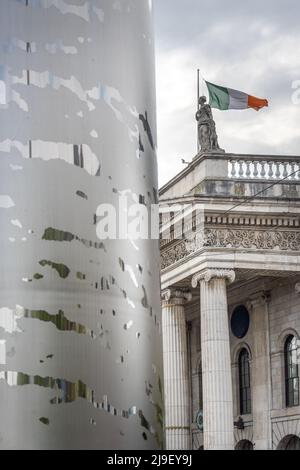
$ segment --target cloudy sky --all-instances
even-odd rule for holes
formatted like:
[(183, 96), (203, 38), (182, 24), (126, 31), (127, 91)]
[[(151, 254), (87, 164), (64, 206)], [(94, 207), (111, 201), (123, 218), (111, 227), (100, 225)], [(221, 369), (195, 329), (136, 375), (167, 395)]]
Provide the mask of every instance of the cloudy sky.
[[(240, 90), (269, 100), (269, 107), (257, 112), (251, 109), (240, 111), (224, 111), (214, 110), (220, 146), (228, 152), (236, 153), (295, 154), (300, 155), (300, 104), (293, 103), (292, 97), (295, 92), (292, 88), (292, 83), (300, 78), (300, 0), (154, 0), (155, 14), (158, 132), (159, 184), (163, 184), (183, 168), (181, 158), (191, 160), (196, 152), (197, 133), (194, 117), (196, 109), (196, 69), (200, 68), (202, 74), (208, 81)], [(201, 91), (207, 95), (205, 84)]]

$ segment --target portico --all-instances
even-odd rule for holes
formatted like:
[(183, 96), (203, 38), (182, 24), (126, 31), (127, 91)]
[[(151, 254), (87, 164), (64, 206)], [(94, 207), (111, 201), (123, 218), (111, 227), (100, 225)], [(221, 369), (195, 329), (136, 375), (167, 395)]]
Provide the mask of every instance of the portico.
[[(272, 388), (271, 382), (283, 380), (272, 368), (277, 360), (278, 348), (273, 339), (277, 334), (278, 289), (283, 289), (291, 300), (290, 310), (296, 313), (286, 318), (287, 325), (294, 324), (296, 333), (300, 325), (300, 315), (296, 314), (299, 301), (294, 288), (300, 277), (300, 192), (299, 157), (288, 157), (228, 154), (210, 152), (198, 154), (186, 168), (160, 190), (160, 204), (163, 209), (176, 206), (173, 212), (170, 208), (171, 218), (163, 217), (161, 227), (162, 291), (166, 426), (167, 449), (201, 448), (208, 449), (229, 449), (250, 444), (256, 449), (271, 449), (278, 444), (280, 423), (285, 419), (291, 424), (291, 412), (284, 404), (284, 387)], [(232, 312), (242, 304), (249, 315), (250, 325), (244, 335), (234, 332), (231, 324)], [(240, 356), (242, 350), (247, 351), (252, 384), (242, 383)], [(243, 411), (242, 402), (244, 392), (247, 400), (247, 386), (250, 391), (251, 413)], [(197, 409), (203, 413), (203, 430), (196, 422)], [(300, 408), (294, 407), (293, 421), (299, 423)], [(187, 208), (185, 214), (180, 213), (179, 206)]]

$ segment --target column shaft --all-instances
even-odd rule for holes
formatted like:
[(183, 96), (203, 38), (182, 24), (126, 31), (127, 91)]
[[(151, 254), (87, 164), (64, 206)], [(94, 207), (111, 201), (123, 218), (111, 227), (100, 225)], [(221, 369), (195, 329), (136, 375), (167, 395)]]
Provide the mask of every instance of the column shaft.
[(169, 294), (169, 298), (163, 302), (163, 313), (162, 317), (163, 337), (164, 388), (165, 394), (165, 416), (166, 448), (169, 450), (186, 450), (190, 448), (189, 398), (188, 368), (186, 324), (184, 308), (184, 297), (177, 290), (174, 295)]
[(271, 432), (270, 409), (270, 363), (269, 340), (268, 313), (268, 296), (264, 294), (251, 301), (252, 319), (254, 332), (254, 340), (252, 356), (253, 356), (252, 365), (252, 404), (253, 426), (253, 439), (255, 446), (255, 450), (266, 450), (271, 449)]
[(233, 405), (229, 333), (226, 283), (226, 279), (234, 280), (234, 272), (221, 270), (210, 270), (196, 276), (193, 280), (193, 287), (200, 279), (201, 313), (201, 343), (202, 365), (203, 397), (204, 450), (229, 450), (234, 448), (233, 423)]

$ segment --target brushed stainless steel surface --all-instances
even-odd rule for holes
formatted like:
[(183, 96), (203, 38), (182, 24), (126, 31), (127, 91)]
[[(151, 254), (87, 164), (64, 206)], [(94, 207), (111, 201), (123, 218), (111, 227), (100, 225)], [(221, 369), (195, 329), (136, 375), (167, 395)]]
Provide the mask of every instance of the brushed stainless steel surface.
[(128, 194), (129, 201), (143, 200), (149, 208), (157, 199), (156, 137), (153, 40), (151, 22), (151, 1), (145, 0), (1, 0), (0, 7), (0, 248), (0, 449), (154, 449), (161, 445), (162, 434), (161, 359), (159, 257), (157, 241), (99, 240), (96, 233), (97, 207), (102, 203), (118, 204), (119, 194)]

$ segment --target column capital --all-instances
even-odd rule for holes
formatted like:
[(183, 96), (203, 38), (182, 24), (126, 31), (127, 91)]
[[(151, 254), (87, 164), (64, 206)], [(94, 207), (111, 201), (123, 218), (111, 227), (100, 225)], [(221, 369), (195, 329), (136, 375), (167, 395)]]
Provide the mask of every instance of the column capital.
[(230, 269), (225, 269), (210, 268), (199, 271), (201, 272), (195, 274), (192, 278), (192, 288), (196, 288), (199, 282), (203, 280), (208, 283), (213, 279), (224, 279), (229, 283), (233, 283), (235, 279), (235, 274), (234, 270)]
[(192, 293), (189, 290), (185, 289), (173, 288), (171, 287), (161, 292), (161, 297), (162, 301), (168, 303), (171, 301), (174, 303), (182, 304), (186, 302), (191, 301), (192, 297)]
[(270, 302), (271, 296), (270, 291), (260, 291), (252, 295), (251, 294), (246, 303), (247, 308), (250, 310), (255, 309), (255, 308), (264, 306)]

